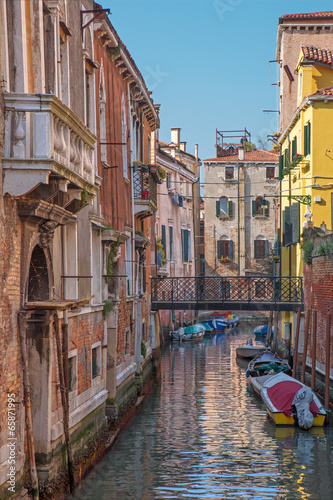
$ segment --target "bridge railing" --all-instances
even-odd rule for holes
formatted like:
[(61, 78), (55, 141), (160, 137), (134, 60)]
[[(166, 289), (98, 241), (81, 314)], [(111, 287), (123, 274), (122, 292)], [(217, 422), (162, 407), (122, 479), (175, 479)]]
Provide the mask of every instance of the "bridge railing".
[(272, 305), (276, 304), (278, 310), (278, 305), (289, 305), (290, 309), (303, 303), (303, 277), (269, 277), (265, 276), (227, 277), (214, 277), (168, 277), (152, 278), (152, 305), (161, 309), (174, 308), (185, 306), (200, 309), (201, 304), (227, 303), (228, 305), (239, 304), (256, 305), (256, 310), (260, 304)]

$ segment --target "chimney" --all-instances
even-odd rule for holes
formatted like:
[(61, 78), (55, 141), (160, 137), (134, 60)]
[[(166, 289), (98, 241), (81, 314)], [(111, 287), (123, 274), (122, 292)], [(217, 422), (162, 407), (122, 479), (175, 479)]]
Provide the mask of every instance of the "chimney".
[(181, 128), (171, 128), (171, 142), (175, 144), (179, 149), (180, 145), (180, 132)]
[(180, 142), (180, 150), (184, 152), (186, 152), (186, 142)]
[(238, 147), (238, 157), (239, 161), (244, 161), (244, 148), (242, 147)]

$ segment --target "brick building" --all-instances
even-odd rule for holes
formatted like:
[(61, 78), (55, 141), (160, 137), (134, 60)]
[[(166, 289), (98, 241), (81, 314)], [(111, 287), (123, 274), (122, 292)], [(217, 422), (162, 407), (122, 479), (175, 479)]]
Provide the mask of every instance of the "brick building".
[[(152, 350), (158, 348), (155, 333), (155, 316), (150, 313), (150, 267), (155, 265), (154, 213), (157, 209), (156, 185), (161, 179), (154, 168), (156, 131), (159, 125), (158, 110), (154, 105), (138, 69), (111, 25), (104, 11), (92, 0), (54, 0), (15, 2), (4, 0), (1, 4), (1, 95), (0, 126), (1, 142), (0, 243), (0, 306), (0, 497), (8, 491), (8, 395), (18, 403), (15, 407), (15, 493), (20, 494), (25, 466), (30, 483), (46, 495), (44, 487), (67, 481), (63, 469), (67, 467), (71, 484), (91, 465), (103, 448), (100, 438), (106, 427), (106, 414), (118, 419), (123, 410), (133, 404), (153, 370)], [(72, 466), (75, 457), (74, 477), (66, 463)]]
[[(197, 181), (196, 173), (199, 160), (196, 156), (186, 152), (186, 143), (180, 143), (180, 129), (171, 129), (171, 144), (159, 141), (157, 151), (156, 162), (166, 171), (166, 180), (158, 188), (158, 194), (159, 208), (157, 214), (157, 228), (156, 233), (159, 241), (163, 248), (158, 253), (159, 259), (157, 269), (157, 275), (170, 277), (195, 276), (195, 261), (196, 257), (195, 248), (195, 220), (196, 216), (195, 209), (196, 204), (194, 186)], [(172, 325), (177, 326), (185, 321), (188, 322), (193, 319), (193, 313), (184, 311), (160, 311), (162, 328), (170, 329)]]
[(235, 275), (268, 274), (273, 273), (272, 261), (274, 244), (276, 240), (277, 203), (278, 195), (277, 164), (278, 156), (272, 152), (259, 150), (245, 151), (240, 145), (235, 145), (224, 156), (204, 160), (205, 180), (205, 248), (206, 275)]

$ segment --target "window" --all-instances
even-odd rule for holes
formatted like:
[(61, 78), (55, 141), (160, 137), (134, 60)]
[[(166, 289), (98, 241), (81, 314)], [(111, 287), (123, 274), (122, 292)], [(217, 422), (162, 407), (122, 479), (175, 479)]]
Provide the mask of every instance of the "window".
[(311, 139), (311, 135), (310, 122), (308, 122), (304, 127), (304, 156), (306, 156), (310, 154), (311, 150), (310, 145)]
[(125, 355), (130, 355), (130, 347), (131, 333), (130, 328), (127, 328), (125, 334)]
[(174, 261), (174, 238), (173, 227), (171, 226), (169, 226), (169, 247), (170, 261)]
[(145, 332), (146, 334), (145, 329), (145, 322), (142, 322), (142, 338), (141, 336), (142, 341), (143, 341), (147, 340), (145, 338)]
[(91, 370), (92, 376), (92, 380), (99, 376), (101, 373), (101, 347), (99, 342), (98, 345), (94, 344), (93, 343), (91, 357), (92, 355), (92, 366)]
[(269, 242), (262, 237), (258, 237), (254, 242), (254, 258), (257, 259), (267, 259), (269, 256)]
[(200, 254), (200, 275), (203, 276), (205, 275), (205, 254)]
[(216, 202), (216, 216), (219, 217), (231, 217), (233, 214), (233, 204), (231, 200), (228, 200), (228, 198), (223, 196), (218, 200)]
[(183, 195), (184, 193), (184, 182), (181, 178), (180, 183), (180, 194)]
[(292, 141), (292, 161), (293, 161), (297, 153), (297, 137), (295, 136)]
[(173, 186), (172, 185), (172, 173), (167, 173), (166, 184), (167, 184), (167, 188), (168, 190), (172, 190)]
[(200, 221), (200, 243), (204, 243), (205, 239), (204, 241), (204, 233), (205, 229), (204, 222), (202, 221)]
[(252, 216), (254, 217), (259, 216), (264, 217), (268, 217), (269, 215), (269, 201), (260, 196), (259, 196), (254, 200), (252, 202)]
[(161, 237), (161, 241), (165, 254), (165, 258), (167, 257), (167, 253), (166, 236), (166, 227), (167, 226), (163, 225), (161, 227), (161, 232), (162, 236)]
[(131, 242), (131, 238), (128, 238), (125, 243), (125, 251), (126, 265), (127, 285), (127, 296), (133, 295), (132, 294), (132, 261)]
[(77, 351), (76, 349), (71, 353), (72, 352), (69, 353), (68, 366), (68, 388), (69, 392), (76, 390), (77, 386)]
[(267, 180), (274, 179), (275, 177), (275, 167), (266, 167), (266, 178)]
[(191, 258), (191, 234), (189, 230), (183, 229), (181, 230), (182, 250), (182, 256), (183, 262), (187, 262), (192, 259)]
[(225, 167), (225, 180), (234, 180), (234, 167)]
[(233, 241), (229, 240), (228, 238), (224, 236), (219, 240), (217, 242), (217, 257), (219, 261), (230, 260), (234, 259), (233, 258)]
[(298, 79), (298, 99), (301, 99), (302, 95), (302, 72), (299, 72)]

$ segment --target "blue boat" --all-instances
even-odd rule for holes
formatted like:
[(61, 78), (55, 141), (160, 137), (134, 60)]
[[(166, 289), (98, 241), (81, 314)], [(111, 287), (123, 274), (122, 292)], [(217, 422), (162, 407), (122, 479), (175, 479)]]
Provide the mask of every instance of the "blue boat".
[(225, 312), (220, 314), (216, 313), (215, 313), (211, 316), (212, 320), (213, 326), (217, 331), (233, 330), (238, 326), (239, 322), (239, 317), (236, 315), (230, 312)]
[[(256, 327), (254, 330), (255, 335), (262, 336), (267, 336), (268, 324), (264, 324), (266, 325), (261, 325)], [(272, 325), (271, 328), (271, 332), (273, 335), (274, 331), (274, 325)]]

